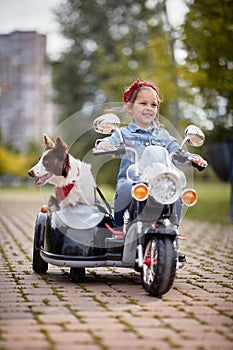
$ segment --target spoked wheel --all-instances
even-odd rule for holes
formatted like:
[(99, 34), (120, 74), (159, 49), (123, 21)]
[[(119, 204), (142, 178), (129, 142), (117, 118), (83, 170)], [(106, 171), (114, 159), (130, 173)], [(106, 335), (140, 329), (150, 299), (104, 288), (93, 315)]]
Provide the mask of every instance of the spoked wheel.
[(48, 268), (48, 263), (43, 260), (40, 255), (40, 243), (43, 239), (44, 237), (45, 223), (45, 219), (43, 215), (43, 214), (37, 216), (37, 217), (35, 225), (34, 238), (32, 264), (33, 270), (37, 273), (43, 273), (47, 272)]
[(71, 267), (70, 270), (70, 276), (72, 281), (76, 283), (80, 283), (85, 281), (85, 276), (86, 274), (84, 266), (83, 268), (75, 268)]
[(161, 238), (153, 237), (147, 242), (144, 254), (144, 263), (141, 272), (141, 278), (142, 284), (145, 290), (150, 294), (156, 297), (162, 296), (164, 294), (168, 292), (172, 285), (175, 277), (176, 269), (176, 264), (177, 254), (172, 241), (173, 240), (168, 237)]

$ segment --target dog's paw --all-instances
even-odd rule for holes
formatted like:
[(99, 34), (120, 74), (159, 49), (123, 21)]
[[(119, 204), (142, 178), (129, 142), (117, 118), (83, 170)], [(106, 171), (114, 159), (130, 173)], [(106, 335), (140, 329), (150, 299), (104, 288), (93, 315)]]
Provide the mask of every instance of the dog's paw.
[(51, 195), (48, 202), (49, 211), (52, 212), (60, 210), (60, 208), (57, 198)]

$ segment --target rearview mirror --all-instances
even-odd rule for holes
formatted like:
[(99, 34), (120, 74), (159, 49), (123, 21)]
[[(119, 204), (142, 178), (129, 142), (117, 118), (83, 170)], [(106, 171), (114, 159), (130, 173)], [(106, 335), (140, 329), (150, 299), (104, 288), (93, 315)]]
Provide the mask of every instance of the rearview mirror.
[(181, 149), (186, 142), (195, 147), (201, 147), (204, 143), (205, 139), (205, 135), (204, 134), (200, 128), (194, 125), (191, 125), (187, 126), (184, 133), (185, 137), (184, 141), (182, 143)]
[(112, 134), (116, 127), (117, 128), (120, 124), (120, 119), (114, 114), (110, 113), (106, 113), (98, 117), (94, 120), (93, 125), (94, 130), (98, 133), (109, 135)]

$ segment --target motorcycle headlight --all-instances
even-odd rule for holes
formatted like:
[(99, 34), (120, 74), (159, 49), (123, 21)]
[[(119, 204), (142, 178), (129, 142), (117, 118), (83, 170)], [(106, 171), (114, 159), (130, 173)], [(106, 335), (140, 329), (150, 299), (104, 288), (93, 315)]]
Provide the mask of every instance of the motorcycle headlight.
[(175, 174), (167, 172), (159, 175), (154, 178), (150, 181), (150, 193), (156, 201), (162, 204), (171, 204), (178, 200), (178, 199), (180, 195), (180, 183), (178, 178)]

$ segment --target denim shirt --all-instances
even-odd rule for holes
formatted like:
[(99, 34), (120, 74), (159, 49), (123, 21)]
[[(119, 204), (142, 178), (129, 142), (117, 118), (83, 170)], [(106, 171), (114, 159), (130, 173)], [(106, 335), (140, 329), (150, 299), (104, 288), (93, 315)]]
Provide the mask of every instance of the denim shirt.
[[(139, 161), (145, 148), (150, 145), (155, 145), (165, 147), (169, 153), (177, 152), (176, 151), (181, 148), (176, 139), (169, 134), (168, 131), (163, 128), (159, 128), (153, 121), (151, 125), (147, 130), (142, 129), (136, 125), (133, 119), (128, 126), (122, 127), (120, 129), (122, 135), (126, 146), (134, 148), (138, 152)], [(128, 152), (122, 156), (118, 177), (118, 185), (126, 181), (126, 173), (127, 169), (130, 165), (134, 163), (134, 157), (132, 152)], [(110, 136), (96, 141), (96, 145), (97, 144), (102, 141), (108, 142), (110, 144), (117, 147), (120, 143), (119, 137), (116, 131)], [(192, 153), (185, 152), (188, 156), (192, 156)]]

